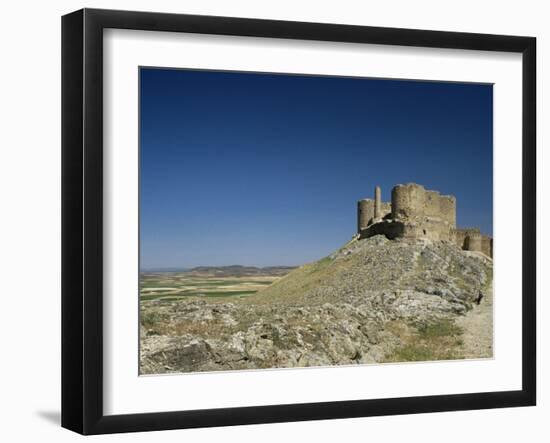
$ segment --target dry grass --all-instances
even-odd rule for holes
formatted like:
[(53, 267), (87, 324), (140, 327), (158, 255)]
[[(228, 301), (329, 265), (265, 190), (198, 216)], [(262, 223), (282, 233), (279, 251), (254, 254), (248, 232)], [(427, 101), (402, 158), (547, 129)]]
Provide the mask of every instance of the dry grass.
[(408, 325), (401, 321), (389, 322), (385, 328), (401, 339), (401, 345), (396, 348), (385, 358), (384, 362), (434, 361), (441, 360), (450, 360), (463, 358), (461, 354), (461, 347), (463, 343), (462, 336), (463, 330), (450, 320), (441, 320), (435, 323), (413, 326), (415, 325)]
[(317, 288), (322, 285), (325, 281), (329, 280), (343, 268), (342, 264), (337, 262), (329, 257), (326, 257), (316, 262), (307, 264), (292, 271), (288, 274), (264, 289), (253, 295), (247, 298), (247, 303), (254, 303), (259, 304), (272, 303), (274, 299), (278, 302), (289, 303), (304, 301), (304, 295), (311, 290)]

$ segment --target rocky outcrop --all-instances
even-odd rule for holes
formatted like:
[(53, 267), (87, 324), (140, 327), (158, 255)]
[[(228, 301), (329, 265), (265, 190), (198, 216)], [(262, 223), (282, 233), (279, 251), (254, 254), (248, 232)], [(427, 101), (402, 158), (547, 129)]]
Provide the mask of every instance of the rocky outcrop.
[(381, 235), (364, 240), (351, 242), (330, 256), (315, 263), (300, 267), (256, 295), (232, 302), (208, 301), (203, 299), (142, 301), (141, 306), (141, 373), (152, 373), (230, 370), (263, 368), (361, 364), (383, 361), (386, 355), (401, 344), (401, 339), (389, 325), (399, 322), (408, 325), (425, 325), (444, 320), (453, 320), (471, 310), (492, 281), (492, 261), (482, 255), (461, 250), (452, 243), (423, 241), (390, 241)]

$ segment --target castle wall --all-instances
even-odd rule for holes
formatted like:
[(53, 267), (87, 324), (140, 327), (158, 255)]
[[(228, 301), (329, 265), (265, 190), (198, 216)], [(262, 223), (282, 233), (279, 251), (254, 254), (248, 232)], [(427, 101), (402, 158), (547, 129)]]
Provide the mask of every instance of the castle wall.
[(433, 218), (438, 218), (447, 223), (452, 227), (456, 227), (456, 200), (454, 196), (440, 195), (438, 191), (426, 190), (423, 186), (415, 184), (396, 185), (392, 191), (392, 218), (398, 219), (426, 217)]
[(456, 199), (454, 196), (442, 195), (439, 196), (440, 210), (440, 215), (441, 219), (448, 223), (452, 228), (456, 228)]
[(424, 211), (424, 215), (431, 217), (440, 217), (440, 195), (438, 191), (426, 190), (425, 193)]
[(493, 256), (493, 239), (489, 236), (482, 235), (479, 228), (467, 228), (463, 229), (454, 229), (453, 232), (455, 242), (458, 247), (464, 250), (476, 251), (481, 252), (492, 258)]
[(458, 247), (462, 249), (466, 249), (466, 237), (470, 234), (471, 234), (475, 233), (480, 234), (480, 232), (479, 228), (467, 228), (463, 229), (455, 229), (454, 232), (455, 241)]
[(425, 195), (425, 190), (423, 186), (411, 183), (406, 185), (396, 185), (392, 190), (392, 218), (396, 219), (400, 219), (418, 217), (424, 215)]
[(440, 219), (429, 219), (420, 224), (422, 231), (422, 237), (428, 238), (434, 240), (454, 241), (455, 238), (453, 230), (449, 225), (445, 223), (441, 223)]
[(478, 233), (471, 233), (466, 236), (465, 244), (465, 248), (466, 250), (471, 251), (482, 252), (482, 235)]
[(391, 202), (382, 202), (380, 188), (375, 186), (375, 199), (365, 199), (358, 202), (358, 230), (361, 239), (380, 234), (392, 239), (397, 238), (404, 238), (415, 239), (420, 238), (453, 242), (461, 249), (481, 252), (492, 258), (492, 248), (493, 242), (491, 237), (481, 235), (479, 228), (456, 229), (456, 197), (449, 195), (442, 195), (436, 190), (426, 190), (423, 186), (413, 183), (403, 185), (397, 185), (392, 189)]
[(406, 237), (408, 232), (404, 223), (398, 222), (391, 220), (382, 220), (384, 221), (370, 225), (367, 229), (361, 230), (359, 239), (368, 238), (377, 235), (385, 235), (388, 239), (392, 239)]
[[(375, 202), (373, 199), (364, 199), (357, 202), (357, 228), (358, 232), (367, 227), (374, 222)], [(389, 215), (391, 215), (391, 202), (381, 202), (380, 207), (381, 219), (388, 218)]]
[(487, 236), (482, 236), (481, 243), (481, 252), (490, 257), (492, 257), (492, 238)]
[(459, 230), (455, 231), (455, 242), (458, 247), (462, 249), (464, 249), (465, 245), (465, 241), (466, 235), (463, 231), (457, 231)]
[(384, 235), (389, 239), (401, 238), (410, 239), (427, 238), (435, 241), (442, 240), (448, 241), (451, 237), (450, 232), (450, 227), (435, 220), (429, 220), (421, 223), (391, 219), (387, 219), (377, 223), (371, 224), (368, 228), (364, 229), (360, 232), (360, 238), (367, 238), (376, 235)]
[(381, 202), (381, 214), (382, 219), (387, 218), (390, 216), (392, 211), (391, 202)]

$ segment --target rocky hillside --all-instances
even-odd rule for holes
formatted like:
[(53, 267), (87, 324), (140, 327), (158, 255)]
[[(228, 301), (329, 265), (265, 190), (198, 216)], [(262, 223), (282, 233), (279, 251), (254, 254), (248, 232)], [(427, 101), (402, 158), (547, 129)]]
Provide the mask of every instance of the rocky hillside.
[[(492, 261), (481, 254), (462, 251), (450, 243), (418, 241), (390, 241), (381, 235), (364, 240), (353, 240), (332, 255), (314, 263), (297, 268), (272, 285), (252, 296), (235, 300), (219, 299), (154, 300), (141, 302), (141, 373), (233, 370), (255, 368), (343, 365), (395, 361), (428, 360), (485, 357), (491, 356), (491, 347), (478, 347), (484, 351), (474, 356), (462, 346), (464, 333), (475, 337), (478, 332), (464, 331), (463, 326), (468, 323), (455, 321), (491, 299)], [(484, 336), (491, 336), (492, 321), (487, 324)]]

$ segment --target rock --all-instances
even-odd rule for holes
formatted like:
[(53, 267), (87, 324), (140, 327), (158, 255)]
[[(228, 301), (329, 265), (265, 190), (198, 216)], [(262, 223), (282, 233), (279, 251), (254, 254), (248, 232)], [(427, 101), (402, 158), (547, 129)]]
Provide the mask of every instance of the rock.
[[(443, 319), (455, 319), (470, 311), (492, 275), (492, 261), (467, 253), (448, 243), (440, 242), (425, 242), (391, 241), (382, 236), (376, 236), (363, 240), (355, 240), (325, 259), (298, 269), (262, 291), (261, 296), (270, 303), (243, 300), (235, 303), (214, 302), (204, 299), (152, 302), (141, 302), (142, 313), (166, 322), (159, 329), (157, 325), (140, 327), (141, 346), (140, 365), (141, 373), (184, 372), (265, 368), (274, 367), (296, 367), (379, 362), (400, 343), (400, 338), (386, 325), (397, 321), (406, 324), (426, 324)], [(162, 329), (162, 335), (149, 334)]]

